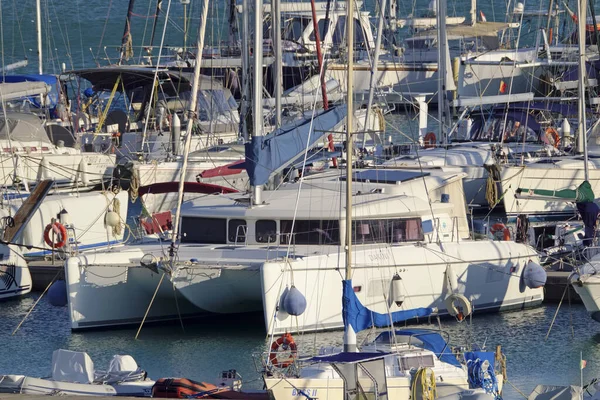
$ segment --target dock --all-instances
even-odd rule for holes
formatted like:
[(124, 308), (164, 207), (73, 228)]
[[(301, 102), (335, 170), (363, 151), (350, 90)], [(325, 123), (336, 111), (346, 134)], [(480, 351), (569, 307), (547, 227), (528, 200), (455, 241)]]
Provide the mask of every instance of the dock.
[[(43, 291), (53, 280), (57, 275), (57, 279), (64, 279), (64, 261), (57, 259), (53, 265), (51, 261), (41, 260), (43, 261), (33, 261), (29, 262), (29, 267), (32, 278), (33, 286), (33, 291)], [(568, 283), (568, 277), (571, 271), (548, 271), (547, 282), (546, 281), (544, 303), (552, 304), (560, 302), (565, 288)], [(571, 287), (565, 296), (565, 301), (568, 301), (569, 295), (571, 302), (581, 303), (579, 296)]]

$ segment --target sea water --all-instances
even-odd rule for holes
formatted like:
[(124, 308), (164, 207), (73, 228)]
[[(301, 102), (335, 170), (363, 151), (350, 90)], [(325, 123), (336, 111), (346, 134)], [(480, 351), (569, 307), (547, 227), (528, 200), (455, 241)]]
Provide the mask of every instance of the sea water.
[[(197, 380), (214, 381), (220, 371), (234, 368), (243, 376), (246, 387), (261, 388), (259, 369), (260, 355), (271, 342), (264, 331), (262, 314), (208, 317), (197, 322), (159, 326), (144, 326), (138, 340), (134, 339), (137, 328), (75, 333), (70, 332), (67, 308), (51, 306), (43, 297), (18, 331), (11, 334), (41, 294), (34, 293), (19, 299), (0, 303), (0, 374), (12, 373), (43, 377), (50, 374), (52, 351), (61, 348), (88, 352), (99, 369), (105, 369), (113, 354), (131, 354), (152, 378), (171, 376), (186, 377)], [(553, 305), (527, 310), (473, 317), (472, 323), (443, 320), (441, 326), (450, 333), (453, 345), (464, 345), (469, 342), (493, 350), (497, 344), (502, 345), (508, 361), (508, 381), (504, 396), (509, 399), (521, 397), (519, 390), (527, 394), (539, 383), (562, 385), (578, 384), (580, 380), (579, 358), (581, 352), (588, 365), (583, 371), (584, 383), (600, 374), (600, 324), (591, 320), (581, 305), (568, 306), (565, 300), (548, 339), (544, 341), (557, 306)], [(64, 1), (42, 0), (44, 73), (60, 73), (64, 62), (66, 69), (94, 67), (116, 61), (118, 52), (115, 46), (120, 45), (127, 6), (126, 0), (76, 0)], [(28, 58), (29, 66), (13, 73), (37, 73), (37, 64), (35, 26), (35, 2), (31, 0), (18, 2), (1, 0), (0, 4), (1, 66)], [(154, 21), (156, 1), (138, 0), (132, 18), (132, 36), (136, 57), (143, 53), (140, 44), (148, 45)], [(313, 352), (321, 346), (342, 345), (342, 332), (296, 335), (301, 352)], [(164, 43), (173, 46), (182, 46), (183, 19), (180, 1), (172, 0)], [(207, 31), (207, 43), (215, 44), (226, 29), (225, 0), (211, 2), (210, 20)], [(386, 135), (398, 143), (406, 133), (414, 138), (417, 126), (414, 114), (390, 116)], [(478, 4), (489, 20), (503, 20), (508, 8), (505, 1), (493, 0)], [(188, 45), (195, 41), (200, 1), (192, 1)], [(157, 55), (169, 0), (162, 0), (162, 14), (158, 19), (153, 55)], [(470, 1), (448, 1), (448, 15), (461, 15), (468, 11)], [(420, 10), (427, 9), (429, 1), (399, 2), (400, 17), (412, 13), (413, 2)], [(533, 43), (538, 22), (527, 22), (522, 29), (523, 43)], [(526, 2), (526, 10), (538, 11), (547, 9), (546, 1)], [(438, 328), (437, 323), (430, 325), (425, 321), (425, 327)], [(372, 0), (366, 2), (368, 8), (374, 9)], [(360, 333), (359, 340), (365, 338), (365, 333)], [(113, 307), (127, 307), (125, 303)]]
[[(53, 307), (43, 297), (16, 333), (12, 333), (40, 295), (35, 293), (18, 300), (7, 301), (0, 304), (0, 374), (20, 374), (43, 377), (50, 375), (52, 352), (59, 348), (88, 352), (98, 369), (106, 369), (113, 354), (131, 354), (153, 379), (164, 377), (184, 377), (201, 381), (214, 382), (221, 370), (236, 369), (242, 376), (246, 388), (261, 389), (262, 383), (257, 368), (261, 366), (260, 355), (265, 352), (270, 341), (264, 330), (262, 314), (232, 315), (209, 317), (192, 322), (187, 321), (160, 326), (144, 325), (136, 341), (137, 326), (125, 329), (82, 332), (71, 332), (67, 307)], [(457, 346), (476, 345), (492, 351), (500, 344), (507, 360), (509, 382), (505, 386), (504, 399), (517, 399), (522, 397), (519, 391), (528, 395), (537, 384), (567, 385), (580, 383), (579, 359), (581, 353), (588, 364), (583, 371), (584, 384), (600, 375), (600, 325), (589, 317), (582, 305), (569, 305), (565, 297), (548, 339), (544, 340), (558, 305), (547, 305), (537, 308), (511, 312), (479, 315), (461, 322), (445, 318), (440, 322), (423, 320), (420, 327), (436, 329), (440, 327), (450, 334), (451, 344)], [(313, 353), (323, 346), (342, 346), (342, 331), (318, 333), (295, 334), (300, 353)], [(368, 335), (373, 338), (373, 332), (361, 332), (358, 337), (359, 343)], [(113, 307), (127, 307), (125, 303)]]

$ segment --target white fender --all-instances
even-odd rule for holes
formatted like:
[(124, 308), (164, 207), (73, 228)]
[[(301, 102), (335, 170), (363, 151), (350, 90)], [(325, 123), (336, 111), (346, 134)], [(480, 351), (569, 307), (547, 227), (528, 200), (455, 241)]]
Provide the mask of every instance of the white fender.
[(454, 293), (445, 298), (445, 305), (448, 312), (451, 316), (457, 317), (461, 319), (468, 316), (472, 313), (472, 308), (471, 303), (465, 296), (461, 294)]

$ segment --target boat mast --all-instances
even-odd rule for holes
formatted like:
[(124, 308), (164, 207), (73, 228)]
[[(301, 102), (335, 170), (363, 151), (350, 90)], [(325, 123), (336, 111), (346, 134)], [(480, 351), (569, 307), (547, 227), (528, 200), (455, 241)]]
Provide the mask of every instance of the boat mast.
[(188, 120), (186, 130), (182, 167), (181, 167), (179, 184), (178, 199), (173, 231), (171, 248), (170, 252), (172, 262), (174, 258), (174, 251), (179, 232), (181, 208), (183, 197), (186, 172), (187, 172), (188, 156), (190, 152), (192, 131), (196, 115), (197, 101), (197, 97), (199, 88), (202, 59), (202, 50), (204, 46), (204, 42), (209, 4), (209, 0), (203, 2), (202, 14), (198, 30), (196, 49), (196, 62), (194, 68), (194, 73), (191, 92), (191, 96), (188, 111)]
[(274, 47), (275, 62), (275, 66), (273, 70), (274, 93), (275, 97), (275, 129), (281, 128), (281, 122), (282, 107), (281, 101), (282, 91), (282, 78), (283, 74), (282, 55), (281, 21), (280, 0), (272, 0), (271, 16), (272, 20), (272, 26), (271, 30)]
[(241, 43), (242, 61), (242, 70), (241, 72), (243, 80), (242, 87), (242, 94), (240, 112), (240, 121), (242, 136), (245, 143), (250, 139), (248, 131), (248, 119), (250, 95), (250, 79), (247, 78), (250, 76), (249, 38), (249, 25), (248, 4), (248, 0), (243, 0), (242, 23), (242, 39)]
[[(262, 70), (263, 64), (263, 15), (262, 0), (254, 0), (254, 30), (253, 73), (252, 77), (253, 87), (253, 128), (252, 132), (253, 136), (262, 136), (263, 132), (262, 92), (263, 86)], [(262, 204), (262, 186), (258, 185), (253, 187), (253, 197), (252, 195), (253, 204)]]
[[(347, 83), (347, 105), (346, 138), (346, 213), (345, 217), (346, 221), (345, 250), (345, 280), (351, 280), (352, 276), (352, 271), (351, 267), (352, 261), (352, 170), (353, 140), (352, 136), (353, 124), (353, 88), (354, 38), (354, 0), (348, 0), (347, 5), (346, 30), (347, 38), (347, 60), (348, 64)], [(344, 352), (356, 352), (356, 334), (350, 324), (346, 322), (344, 337)]]
[(436, 0), (437, 7), (436, 14), (437, 21), (438, 61), (438, 75), (439, 79), (438, 84), (438, 119), (439, 123), (438, 132), (438, 137), (440, 142), (447, 145), (447, 138), (445, 135), (445, 122), (446, 80), (446, 71), (447, 67), (446, 63), (447, 55), (446, 20), (446, 0)]
[(129, 0), (128, 8), (124, 30), (122, 38), (120, 57), (118, 65), (122, 65), (123, 61), (128, 58), (131, 52), (131, 45), (132, 47), (131, 38), (131, 17), (133, 13), (134, 3), (135, 5), (135, 0)]
[(374, 99), (375, 81), (375, 75), (378, 70), (378, 65), (383, 34), (384, 11), (386, 8), (386, 0), (381, 0), (379, 9), (380, 13), (378, 21), (377, 35), (373, 59), (370, 74), (369, 93), (364, 125), (363, 140), (362, 144), (363, 148), (366, 146), (366, 134), (370, 113)]
[(42, 35), (41, 12), (41, 0), (36, 0), (36, 26), (38, 54), (38, 72), (41, 76), (43, 73), (43, 65), (42, 42)]
[(579, 69), (578, 90), (579, 97), (578, 100), (578, 138), (577, 149), (579, 153), (583, 152), (584, 156), (584, 174), (586, 182), (589, 179), (587, 145), (585, 102), (585, 82), (587, 81), (586, 72), (585, 55), (587, 8), (587, 0), (577, 0), (578, 13), (578, 38), (579, 56), (578, 65)]

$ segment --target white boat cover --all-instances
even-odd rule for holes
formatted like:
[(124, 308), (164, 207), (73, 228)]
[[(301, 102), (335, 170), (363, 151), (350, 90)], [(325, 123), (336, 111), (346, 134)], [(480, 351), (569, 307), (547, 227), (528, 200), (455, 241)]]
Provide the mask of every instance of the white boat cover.
[(0, 98), (4, 101), (23, 98), (29, 96), (44, 95), (50, 93), (51, 87), (44, 82), (39, 82), (25, 82), (3, 83), (0, 84)]
[(542, 385), (537, 385), (531, 393), (528, 398), (528, 400), (577, 400), (581, 398), (582, 391), (581, 387), (572, 385), (568, 386)]
[(138, 371), (138, 366), (136, 362), (132, 356), (128, 355), (114, 355), (109, 364), (107, 373), (126, 372), (133, 372)]
[(94, 363), (86, 352), (78, 352), (61, 349), (53, 351), (52, 364), (52, 380), (57, 381), (79, 383), (89, 384), (94, 382)]

